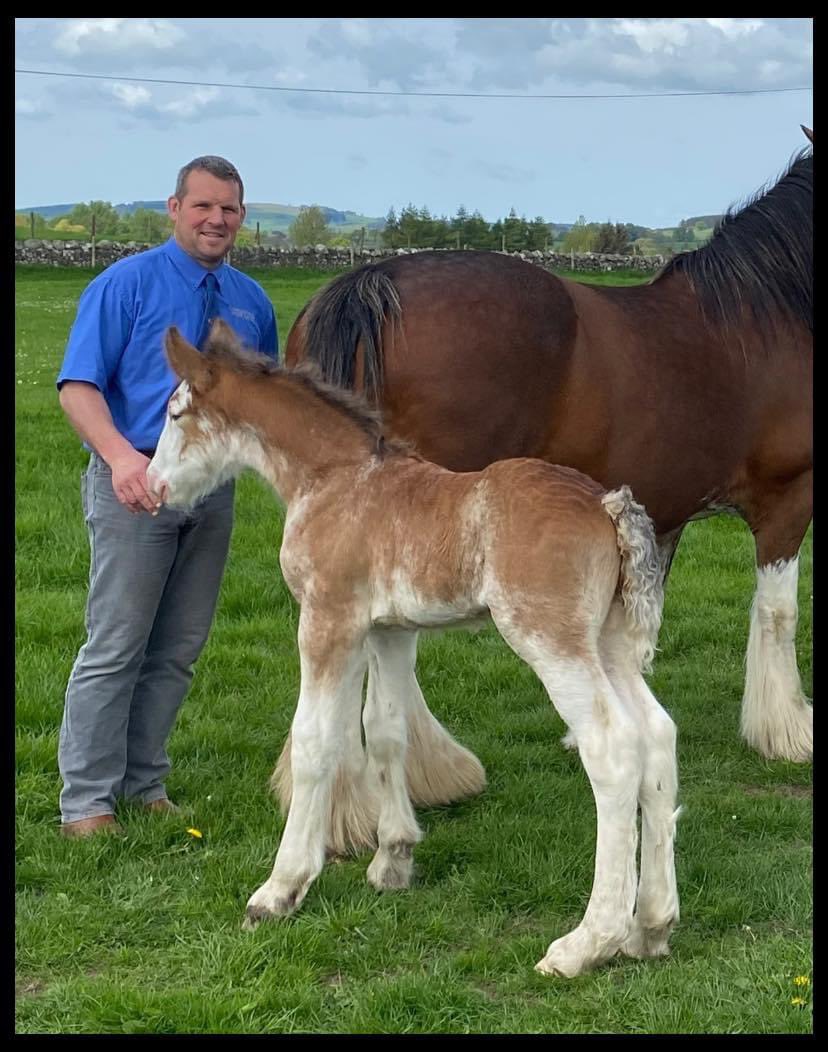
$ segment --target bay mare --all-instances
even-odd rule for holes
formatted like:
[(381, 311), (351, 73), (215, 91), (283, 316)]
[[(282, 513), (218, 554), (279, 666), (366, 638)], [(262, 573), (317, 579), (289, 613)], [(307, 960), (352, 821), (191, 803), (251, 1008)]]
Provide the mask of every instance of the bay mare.
[(556, 277), (533, 264), (500, 254), (481, 252), (423, 252), (368, 264), (327, 284), (299, 315), (288, 337), (285, 361), (315, 360), (329, 382), (363, 391), (381, 408), (390, 432), (412, 441), (424, 457), (455, 470), (475, 470), (502, 458), (529, 456), (575, 467), (610, 488), (628, 484), (656, 524), (665, 576), (683, 528), (694, 519), (726, 511), (743, 517), (755, 537), (757, 573), (748, 640), (741, 727), (746, 741), (765, 756), (804, 761), (812, 756), (812, 710), (803, 697), (796, 657), (798, 552), (812, 515), (813, 216), (813, 154), (806, 147), (776, 183), (724, 218), (707, 245), (672, 259), (650, 283), (636, 287), (596, 287)]
[[(594, 886), (583, 920), (573, 931), (554, 941), (537, 967), (545, 973), (574, 977), (621, 952), (638, 958), (664, 953), (679, 910), (673, 855), (677, 782), (674, 726), (641, 677), (653, 654), (662, 607), (660, 564), (653, 525), (626, 486), (610, 492), (577, 471), (530, 459), (503, 460), (478, 472), (453, 474), (384, 439), (377, 417), (352, 397), (316, 380), (307, 370), (294, 372), (241, 353), (231, 328), (217, 321), (203, 356), (173, 329), (167, 336), (167, 357), (182, 382), (170, 401), (165, 426), (147, 473), (153, 487), (167, 503), (185, 508), (248, 466), (268, 480), (287, 506), (280, 560), (286, 582), (299, 604), (300, 695), (291, 731), (288, 815), (271, 876), (248, 900), (246, 926), (291, 913), (300, 904), (331, 850), (376, 846), (367, 876), (378, 890), (409, 886), (413, 849), (421, 834), (411, 802), (410, 780), (428, 785), (431, 768), (456, 770), (467, 791), (478, 792), (485, 780), (479, 762), (434, 720), (426, 721), (414, 671), (417, 630), (468, 623), (489, 616), (513, 650), (535, 670), (568, 728), (594, 790), (597, 818)], [(642, 814), (640, 878), (637, 873), (637, 808)], [(362, 687), (368, 663), (372, 672), (363, 713)]]

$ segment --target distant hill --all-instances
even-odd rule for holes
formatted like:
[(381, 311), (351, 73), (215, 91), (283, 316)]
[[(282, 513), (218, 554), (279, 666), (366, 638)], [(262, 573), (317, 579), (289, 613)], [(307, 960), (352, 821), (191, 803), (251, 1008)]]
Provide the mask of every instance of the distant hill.
[[(285, 233), (300, 211), (300, 206), (285, 205), (278, 203), (259, 203), (247, 202), (246, 226), (254, 227), (258, 221), (263, 234), (275, 231)], [(329, 225), (342, 233), (348, 233), (363, 226), (368, 229), (382, 229), (385, 224), (384, 217), (369, 217), (350, 211), (337, 210), (326, 206), (320, 206)], [(19, 215), (34, 212), (48, 221), (70, 213), (78, 202), (71, 203), (28, 207), (15, 210)], [(166, 214), (166, 200), (139, 200), (112, 205), (119, 215), (131, 215), (140, 208)]]
[(683, 221), (683, 225), (691, 228), (697, 226), (713, 228), (722, 218), (722, 214), (710, 214), (712, 215), (692, 216)]

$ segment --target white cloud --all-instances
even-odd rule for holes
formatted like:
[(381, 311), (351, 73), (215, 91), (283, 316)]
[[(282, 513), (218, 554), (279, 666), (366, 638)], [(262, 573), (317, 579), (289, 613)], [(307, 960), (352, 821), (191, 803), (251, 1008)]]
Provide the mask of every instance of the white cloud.
[(143, 87), (131, 84), (115, 83), (110, 88), (112, 95), (128, 109), (133, 110), (149, 105), (152, 99), (151, 92)]
[(745, 90), (767, 87), (799, 87), (809, 84), (811, 73), (811, 21), (807, 19), (703, 18), (592, 18), (588, 19), (536, 19), (458, 20), (456, 54), (452, 60), (458, 67), (470, 59), (468, 82), (481, 92), (502, 89), (539, 93), (572, 90), (606, 90), (610, 85), (616, 91)]
[(739, 36), (751, 34), (763, 28), (765, 24), (764, 20), (744, 18), (743, 19), (727, 18), (707, 18), (701, 20), (720, 30), (727, 36)]
[(213, 101), (219, 97), (220, 93), (217, 88), (199, 88), (182, 97), (163, 104), (158, 107), (160, 112), (184, 118), (192, 117), (198, 114)]
[(15, 115), (26, 118), (44, 118), (51, 115), (51, 112), (41, 101), (18, 95), (15, 99)]
[(304, 85), (308, 81), (308, 76), (304, 71), (297, 67), (287, 67), (272, 74), (272, 78), (278, 86), (292, 87)]
[(75, 58), (90, 54), (97, 55), (104, 53), (112, 55), (140, 51), (174, 52), (185, 39), (184, 31), (168, 19), (112, 18), (72, 20), (60, 30), (53, 43), (57, 51), (71, 58)]
[(404, 90), (426, 87), (436, 79), (443, 84), (450, 77), (451, 55), (450, 39), (444, 30), (437, 36), (432, 26), (423, 24), (424, 19), (404, 20), (329, 19), (307, 38), (306, 47), (311, 54), (328, 62), (346, 60), (349, 67), (356, 65), (371, 86), (384, 88), (389, 86)]
[[(157, 70), (175, 70), (191, 79), (245, 78), (284, 64), (276, 47), (269, 46), (270, 39), (282, 41), (281, 35), (265, 32), (246, 34), (245, 29), (252, 20), (129, 18), (74, 19), (17, 19), (15, 29), (16, 56), (19, 62), (35, 65), (49, 60), (83, 72), (112, 73), (140, 70), (146, 76)], [(210, 77), (205, 77), (205, 56), (209, 56)], [(277, 29), (280, 19), (262, 20)]]
[(678, 20), (660, 20), (628, 19), (618, 19), (611, 31), (620, 36), (630, 37), (637, 45), (640, 50), (649, 53), (660, 51), (673, 54), (688, 41), (689, 28)]
[(211, 120), (242, 115), (258, 115), (258, 110), (251, 107), (246, 97), (240, 103), (232, 93), (228, 95), (216, 88), (194, 88), (184, 91), (162, 87), (151, 90), (141, 85), (119, 82), (114, 84), (97, 86), (99, 96), (114, 101), (122, 115), (138, 120), (163, 125), (189, 122), (208, 115)]

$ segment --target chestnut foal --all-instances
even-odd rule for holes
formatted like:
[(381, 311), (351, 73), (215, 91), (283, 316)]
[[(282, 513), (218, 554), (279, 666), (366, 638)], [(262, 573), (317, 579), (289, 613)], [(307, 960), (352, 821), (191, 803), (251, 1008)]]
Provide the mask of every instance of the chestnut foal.
[[(248, 901), (246, 926), (295, 911), (323, 866), (328, 848), (377, 846), (367, 877), (377, 889), (407, 888), (412, 876), (412, 850), (421, 835), (411, 801), (409, 771), (427, 782), (429, 766), (453, 757), (473, 793), (485, 782), (479, 762), (435, 722), (409, 723), (417, 630), (491, 619), (511, 648), (535, 670), (569, 729), (567, 741), (578, 749), (594, 793), (598, 820), (594, 882), (586, 913), (576, 929), (552, 943), (537, 969), (553, 975), (576, 976), (621, 952), (638, 957), (664, 953), (679, 911), (673, 857), (677, 783), (674, 725), (641, 676), (652, 657), (661, 617), (661, 572), (652, 524), (625, 486), (610, 493), (580, 472), (531, 459), (504, 460), (477, 472), (455, 473), (425, 461), (398, 443), (383, 439), (379, 419), (358, 398), (319, 381), (311, 366), (291, 371), (241, 351), (233, 332), (219, 320), (202, 355), (171, 328), (165, 341), (170, 365), (180, 379), (148, 476), (161, 500), (185, 508), (249, 467), (270, 483), (287, 508), (280, 561), (286, 583), (302, 609), (298, 629), (302, 684), (291, 732), (289, 812), (271, 876)], [(637, 809), (642, 812), (640, 878), (636, 875)], [(372, 674), (363, 712), (362, 685), (369, 662)]]

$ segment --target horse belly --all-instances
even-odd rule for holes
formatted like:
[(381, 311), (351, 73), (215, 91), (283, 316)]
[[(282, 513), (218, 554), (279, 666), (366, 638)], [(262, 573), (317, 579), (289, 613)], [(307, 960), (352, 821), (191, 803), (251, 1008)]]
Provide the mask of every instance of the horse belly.
[(428, 628), (441, 628), (477, 620), (488, 615), (486, 606), (466, 588), (459, 588), (452, 594), (441, 588), (439, 593), (424, 586), (409, 575), (396, 571), (388, 582), (378, 584), (374, 583), (371, 616), (372, 624), (383, 627)]

